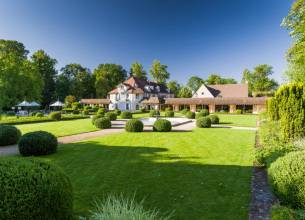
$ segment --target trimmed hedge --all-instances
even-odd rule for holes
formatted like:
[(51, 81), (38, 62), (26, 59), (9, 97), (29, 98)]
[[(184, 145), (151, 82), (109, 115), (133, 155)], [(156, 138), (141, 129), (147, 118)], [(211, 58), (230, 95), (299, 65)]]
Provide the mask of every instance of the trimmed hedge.
[(101, 115), (97, 114), (99, 115), (95, 115), (93, 116), (91, 121), (93, 125), (95, 125), (95, 121), (100, 118), (105, 116)]
[(38, 113), (34, 116), (38, 118), (40, 117), (44, 117), (43, 113)]
[(187, 109), (183, 109), (181, 112), (182, 115), (184, 115), (191, 110)]
[(144, 108), (140, 108), (139, 111), (141, 113), (145, 113), (145, 109)]
[(15, 115), (15, 112), (14, 111), (11, 111), (7, 112), (7, 115)]
[(270, 98), (268, 101), (268, 109), (270, 121), (276, 121), (280, 119), (279, 116), (279, 112), (278, 103), (276, 99), (277, 98)]
[(90, 106), (86, 106), (85, 105), (84, 110), (89, 110), (93, 108)]
[(72, 108), (72, 110), (78, 110), (79, 109), (78, 105), (74, 105)]
[(208, 116), (209, 114), (209, 110), (205, 109), (203, 109), (199, 112), (201, 113), (205, 116)]
[(139, 132), (143, 131), (143, 128), (144, 126), (142, 121), (137, 119), (131, 119), (127, 121), (125, 125), (125, 131), (128, 132)]
[(123, 111), (125, 112), (122, 112), (120, 116), (122, 120), (123, 119), (131, 119), (132, 117), (132, 113), (128, 111)]
[(207, 115), (205, 113), (201, 112), (200, 112), (195, 115), (195, 119), (197, 119), (201, 117), (205, 117)]
[(259, 117), (259, 121), (262, 121), (260, 120), (266, 119), (266, 121), (269, 117), (269, 112), (266, 110), (262, 110), (261, 112), (260, 110)]
[(107, 112), (108, 111), (104, 108), (100, 108), (97, 113), (98, 114), (100, 114), (105, 115)]
[(21, 136), (21, 131), (14, 126), (10, 125), (0, 125), (0, 146), (6, 146), (18, 143), (19, 140)]
[(196, 126), (199, 128), (207, 128), (211, 127), (211, 122), (210, 118), (206, 117), (201, 117), (197, 119), (196, 122)]
[(52, 154), (56, 152), (58, 146), (58, 142), (56, 137), (52, 134), (48, 132), (44, 131), (33, 131), (35, 132), (30, 132), (23, 135), (19, 140), (18, 147), (19, 151), (22, 156), (36, 156), (47, 155)]
[(190, 111), (188, 111), (185, 115), (186, 118), (191, 119), (195, 119), (195, 115), (196, 115), (194, 112)]
[(166, 117), (174, 117), (174, 112), (172, 111), (166, 111), (165, 114)]
[(291, 152), (282, 157), (278, 158), (275, 162), (272, 163), (268, 169), (268, 180), (271, 190), (275, 196), (279, 199), (281, 203), (291, 206), (295, 208), (303, 208), (305, 207), (301, 204), (305, 204), (305, 198), (303, 194), (305, 191), (305, 171), (304, 173), (305, 167), (305, 152)]
[(118, 115), (122, 114), (121, 113), (121, 111), (119, 110), (115, 110), (114, 113)]
[(239, 114), (243, 114), (243, 111), (239, 109), (237, 110), (236, 111), (235, 109), (234, 114), (239, 115)]
[(98, 128), (102, 129), (106, 129), (111, 128), (111, 124), (112, 126), (110, 119), (108, 117), (104, 117), (102, 118), (98, 118), (95, 122), (95, 126)]
[(73, 113), (74, 114), (79, 114), (79, 111), (78, 110), (74, 110)]
[(110, 121), (115, 121), (117, 119), (117, 115), (112, 112), (107, 112), (109, 113), (106, 113), (105, 117), (109, 118)]
[(166, 108), (165, 111), (172, 111), (172, 108)]
[(216, 115), (208, 115), (207, 117), (210, 119), (212, 124), (219, 124), (219, 117)]
[(36, 112), (32, 112), (31, 111), (30, 116), (34, 116), (38, 113)]
[(157, 110), (151, 110), (149, 114), (149, 117), (156, 117), (156, 115), (159, 115), (160, 117), (160, 112)]
[(88, 110), (84, 110), (83, 113), (83, 115), (89, 115), (89, 111)]
[(67, 219), (71, 219), (73, 207), (73, 191), (71, 182), (68, 176), (62, 168), (57, 165), (40, 158), (30, 157), (2, 157), (0, 160), (1, 173), (0, 171), (0, 197), (2, 201), (0, 203), (0, 219), (17, 219), (21, 220), (34, 219), (46, 219), (50, 220)]
[(159, 119), (155, 121), (153, 125), (153, 131), (162, 132), (170, 132), (172, 130), (172, 126), (171, 122), (165, 119)]
[(50, 119), (59, 120), (61, 119), (61, 114), (57, 112), (54, 112), (50, 114), (49, 117)]

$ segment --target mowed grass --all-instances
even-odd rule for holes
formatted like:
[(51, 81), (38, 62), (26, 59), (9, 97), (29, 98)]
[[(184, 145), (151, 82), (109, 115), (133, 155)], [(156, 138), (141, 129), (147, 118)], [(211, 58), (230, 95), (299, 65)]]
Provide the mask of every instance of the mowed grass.
[(94, 210), (94, 199), (107, 197), (107, 194), (113, 191), (122, 192), (127, 196), (136, 193), (136, 199), (139, 203), (147, 195), (144, 204), (146, 209), (155, 208), (160, 209), (162, 213), (175, 211), (172, 219), (249, 219), (249, 207), (251, 196), (251, 181), (253, 166), (253, 159), (252, 154), (255, 142), (255, 131), (249, 130), (235, 130), (223, 128), (210, 128), (208, 129), (197, 129), (187, 132), (174, 132), (164, 133), (152, 132), (130, 133), (121, 133), (58, 146), (57, 153), (41, 157), (62, 167), (68, 174), (73, 185), (75, 194), (74, 205), (75, 214), (85, 217), (89, 216), (89, 210)]
[(101, 129), (96, 128), (91, 122), (91, 119), (82, 119), (76, 120), (78, 119), (74, 120), (70, 120), (62, 121), (50, 122), (38, 123), (19, 125), (15, 125), (21, 132), (23, 134), (34, 131), (40, 131), (40, 130), (49, 132), (53, 134), (57, 137), (67, 136), (70, 135), (96, 131)]
[[(133, 118), (137, 118), (150, 117), (149, 114), (150, 113), (141, 113), (141, 114), (139, 113), (137, 114), (133, 114)], [(179, 117), (184, 116), (180, 113), (176, 113), (176, 111), (174, 117)], [(160, 112), (160, 116), (163, 117), (165, 117), (165, 112)], [(117, 116), (117, 118), (120, 118), (120, 116)]]
[(220, 121), (219, 125), (237, 126), (242, 127), (256, 127), (257, 116), (253, 116), (249, 115), (250, 116), (242, 115), (244, 116), (234, 115), (223, 115), (219, 114), (221, 115), (216, 115), (219, 117)]

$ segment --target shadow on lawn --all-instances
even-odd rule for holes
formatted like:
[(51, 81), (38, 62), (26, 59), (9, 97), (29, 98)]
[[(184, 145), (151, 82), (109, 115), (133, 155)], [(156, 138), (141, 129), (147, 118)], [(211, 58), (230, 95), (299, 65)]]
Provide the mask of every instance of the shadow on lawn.
[(179, 147), (170, 150), (162, 147), (128, 146), (116, 146), (104, 145), (100, 142), (94, 141), (84, 141), (59, 146), (58, 151), (52, 155), (43, 157), (61, 166), (68, 174), (72, 182), (75, 191), (74, 212), (86, 218), (90, 210), (94, 210), (94, 204), (93, 199), (107, 197), (108, 193), (113, 191), (122, 192), (126, 195), (132, 195), (136, 192), (135, 200), (139, 202), (147, 195), (144, 204), (146, 209), (157, 208), (163, 213), (175, 211), (172, 219), (249, 219), (249, 207), (251, 196), (251, 186), (252, 166), (218, 165), (217, 164), (228, 164), (241, 161), (238, 152), (226, 152), (224, 156), (222, 153), (209, 148), (196, 152)]

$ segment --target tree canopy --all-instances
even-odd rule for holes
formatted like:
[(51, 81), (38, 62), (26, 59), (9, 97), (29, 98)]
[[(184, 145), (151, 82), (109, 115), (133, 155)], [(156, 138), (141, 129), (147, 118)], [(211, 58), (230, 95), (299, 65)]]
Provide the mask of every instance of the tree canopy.
[(17, 41), (9, 40), (0, 39), (0, 57), (4, 55), (5, 54), (9, 54), (11, 53), (15, 55), (13, 56), (19, 57), (25, 59), (27, 59), (27, 54), (28, 56), (29, 51), (25, 49), (25, 47), (23, 44), (23, 43)]
[(203, 82), (207, 85), (212, 85), (229, 84), (236, 84), (238, 83), (235, 79), (231, 78), (225, 79), (227, 78), (223, 78), (218, 74), (210, 74), (210, 76)]
[(138, 78), (148, 79), (147, 78), (147, 73), (144, 69), (143, 71), (143, 67), (142, 64), (138, 63), (137, 62), (136, 60), (135, 62), (131, 64), (132, 66), (132, 74), (131, 76)]
[(159, 81), (157, 82), (166, 84), (166, 80), (170, 78), (170, 73), (167, 72), (167, 68), (168, 68), (167, 64), (163, 65), (161, 65), (160, 61), (154, 60), (154, 63), (149, 70), (151, 76), (153, 77), (154, 81)]
[(204, 85), (204, 80), (197, 76), (194, 76), (190, 78), (187, 83), (188, 88), (193, 91), (197, 91), (200, 87), (203, 83)]
[(176, 81), (178, 80), (171, 80), (167, 85), (168, 88), (173, 92), (174, 92), (176, 98), (178, 96), (180, 88), (180, 84)]
[(108, 92), (111, 91), (111, 90), (108, 83), (107, 78), (107, 72), (105, 66), (103, 66), (103, 67), (94, 71), (94, 75), (96, 78), (95, 82), (96, 94), (97, 98), (107, 98)]
[(189, 87), (182, 85), (184, 84), (181, 84), (178, 96), (180, 98), (191, 98), (192, 96), (192, 91), (187, 88)]

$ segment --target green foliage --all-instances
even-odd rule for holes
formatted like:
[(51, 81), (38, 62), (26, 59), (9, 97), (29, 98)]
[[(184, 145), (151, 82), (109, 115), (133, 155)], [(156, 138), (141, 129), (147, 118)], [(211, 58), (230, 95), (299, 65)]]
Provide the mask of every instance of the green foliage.
[(11, 145), (18, 143), (19, 139), (21, 136), (21, 131), (14, 126), (10, 125), (0, 125), (0, 146), (4, 146)]
[(234, 111), (234, 114), (239, 115), (239, 114), (243, 114), (243, 111), (238, 109)]
[(196, 127), (201, 128), (207, 128), (211, 127), (211, 119), (208, 117), (201, 117), (197, 119), (196, 122)]
[(30, 116), (34, 116), (38, 113), (36, 112), (32, 112), (31, 111)]
[(98, 114), (102, 114), (103, 115), (107, 113), (107, 110), (105, 108), (101, 108), (98, 110)]
[(166, 108), (165, 111), (172, 111), (172, 108), (168, 107), (170, 108)]
[(196, 115), (194, 112), (190, 111), (188, 111), (185, 115), (186, 118), (191, 119), (195, 119), (195, 115)]
[(156, 115), (159, 115), (160, 117), (160, 112), (157, 110), (151, 110), (149, 113), (149, 117), (156, 117)]
[(144, 128), (143, 122), (137, 119), (131, 119), (127, 121), (125, 125), (125, 131), (128, 132), (139, 132), (143, 131), (143, 126)]
[(259, 141), (262, 145), (266, 147), (266, 146), (271, 145), (277, 143), (283, 142), (284, 144), (284, 141), (281, 134), (280, 123), (279, 121), (275, 121), (267, 123), (261, 125), (258, 130), (257, 133), (259, 140)]
[(73, 114), (79, 114), (79, 110), (75, 110), (74, 109)]
[(206, 117), (210, 118), (212, 124), (219, 124), (219, 117), (216, 115), (209, 115)]
[(207, 109), (203, 109), (199, 112), (204, 114), (204, 116), (208, 116), (209, 114), (209, 110)]
[(294, 210), (290, 208), (284, 206), (274, 205), (276, 206), (272, 206), (270, 210), (271, 218), (273, 220), (304, 220), (305, 212), (305, 210)]
[(276, 121), (280, 119), (279, 116), (279, 112), (278, 103), (276, 99), (277, 98), (270, 98), (268, 101), (268, 109), (270, 121)]
[(174, 117), (174, 114), (176, 114), (172, 111), (166, 111), (165, 114), (166, 117)]
[(85, 110), (83, 111), (83, 115), (89, 115), (89, 111)]
[(99, 108), (100, 110), (100, 106), (98, 105), (94, 105), (94, 109), (98, 110)]
[(23, 43), (17, 41), (0, 39), (0, 58), (1, 58), (5, 55), (7, 55), (11, 53), (16, 57), (22, 58), (23, 59), (27, 59), (27, 54), (28, 56), (29, 51), (25, 49), (25, 47), (23, 44)]
[(112, 112), (107, 112), (109, 113), (106, 113), (105, 117), (109, 118), (110, 121), (115, 121), (117, 119), (117, 115)]
[(139, 111), (141, 113), (145, 113), (145, 109), (144, 108), (140, 108)]
[(118, 110), (116, 110), (113, 112), (117, 115), (120, 115), (121, 113), (121, 111), (117, 109)]
[(65, 103), (69, 109), (70, 108), (73, 107), (73, 103), (77, 103), (77, 106), (78, 106), (79, 102), (78, 104), (77, 102), (77, 101), (76, 97), (72, 95), (68, 95), (67, 97), (66, 95), (65, 102)]
[(72, 215), (73, 201), (73, 192), (72, 185), (68, 176), (63, 169), (56, 165), (41, 158), (28, 157), (2, 157), (0, 160), (1, 173), (0, 171), (0, 200), (0, 218), (8, 220), (13, 219), (23, 220), (32, 219), (46, 219), (51, 220), (70, 219)]
[(168, 68), (167, 64), (163, 65), (161, 65), (160, 61), (154, 60), (154, 63), (149, 70), (151, 76), (153, 77), (154, 81), (159, 81), (157, 82), (166, 84), (166, 80), (170, 78), (170, 73), (167, 72), (167, 68)]
[(182, 85), (184, 84), (181, 84), (178, 95), (176, 96), (179, 98), (191, 98), (192, 96), (192, 91), (187, 88), (189, 87)]
[(18, 147), (19, 151), (22, 156), (38, 156), (52, 154), (56, 152), (58, 146), (58, 142), (56, 137), (52, 134), (48, 132), (44, 131), (33, 131), (35, 132), (30, 132), (23, 135), (20, 139), (18, 143)]
[(135, 62), (131, 64), (132, 66), (132, 75), (133, 77), (147, 79), (147, 73), (144, 69), (143, 71), (143, 67), (142, 64), (138, 63), (137, 62), (136, 60)]
[(265, 105), (267, 112), (268, 110), (268, 100), (270, 99), (266, 99), (265, 101)]
[(181, 112), (182, 115), (184, 115), (191, 110), (187, 109), (183, 109)]
[(305, 197), (303, 193), (305, 192), (305, 184), (304, 180), (305, 176), (304, 169), (305, 171), (305, 151), (301, 152), (291, 152), (282, 157), (278, 158), (275, 162), (272, 163), (268, 169), (268, 180), (271, 190), (275, 196), (279, 199), (281, 203), (285, 204), (290, 205), (295, 208), (304, 208), (303, 204), (305, 204)]
[(153, 125), (153, 131), (158, 132), (169, 132), (173, 129), (172, 128), (171, 122), (165, 119), (159, 119), (155, 121)]
[(89, 110), (93, 108), (90, 106), (86, 106), (85, 105), (84, 110)]
[(205, 117), (207, 115), (205, 113), (201, 112), (200, 112), (195, 115), (195, 119), (197, 119), (201, 117)]
[(264, 119), (267, 119), (265, 120), (269, 119), (269, 111), (265, 110), (261, 110), (263, 111), (260, 111), (259, 116), (259, 121), (260, 121)]
[(61, 119), (61, 114), (57, 112), (54, 112), (50, 114), (49, 117), (50, 119), (59, 120)]
[(78, 110), (78, 105), (73, 105), (72, 108), (72, 110)]
[(176, 81), (178, 80), (171, 80), (167, 85), (167, 86), (175, 95), (177, 97), (179, 93), (180, 88), (180, 84)]
[(11, 111), (7, 112), (7, 115), (11, 115), (9, 116), (15, 115), (15, 112), (14, 111)]
[(191, 77), (187, 82), (187, 85), (189, 89), (193, 91), (197, 91), (201, 86), (203, 83), (204, 85), (204, 80), (197, 76), (195, 76)]
[(100, 118), (105, 116), (98, 114), (93, 116), (91, 121), (93, 125), (95, 125), (95, 121)]
[[(103, 117), (101, 118), (97, 118), (99, 119), (95, 120), (95, 126), (98, 128), (102, 129), (106, 129), (111, 128), (111, 122), (109, 118), (107, 117)], [(109, 114), (111, 113), (106, 113)]]
[(121, 119), (131, 119), (132, 118), (132, 114), (128, 111), (123, 111), (125, 112), (122, 112), (120, 116), (121, 116)]
[(238, 83), (235, 79), (231, 78), (226, 79), (221, 77), (220, 75), (216, 74), (210, 74), (210, 76), (204, 81), (206, 85), (212, 85), (229, 84), (236, 84)]
[(38, 113), (34, 116), (38, 118), (44, 117), (43, 113)]

